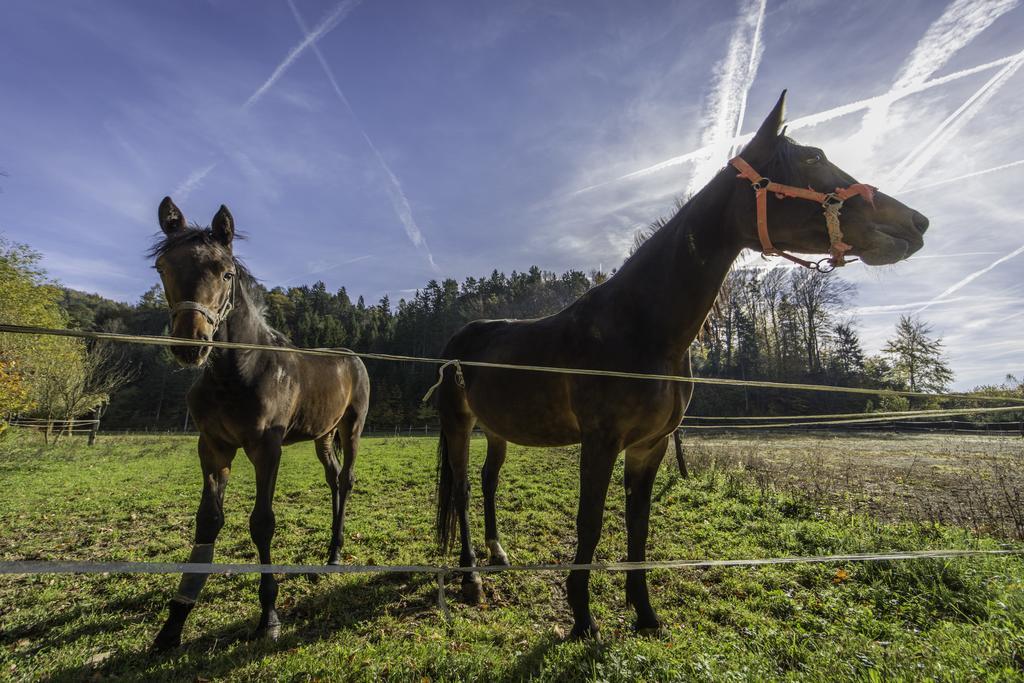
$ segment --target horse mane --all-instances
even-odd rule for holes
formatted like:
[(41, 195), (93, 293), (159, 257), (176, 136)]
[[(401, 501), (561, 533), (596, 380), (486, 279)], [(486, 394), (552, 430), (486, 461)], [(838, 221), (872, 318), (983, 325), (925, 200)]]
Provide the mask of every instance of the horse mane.
[[(669, 215), (663, 215), (656, 218), (645, 228), (638, 230), (634, 235), (634, 240), (630, 253), (624, 261), (624, 265), (635, 257), (644, 245), (659, 232), (670, 229), (678, 221), (689, 201), (693, 198), (693, 193), (685, 197), (676, 196), (674, 200), (674, 212)], [(712, 319), (721, 313), (721, 299), (727, 285), (723, 284), (697, 334), (695, 341), (701, 341), (712, 330)]]

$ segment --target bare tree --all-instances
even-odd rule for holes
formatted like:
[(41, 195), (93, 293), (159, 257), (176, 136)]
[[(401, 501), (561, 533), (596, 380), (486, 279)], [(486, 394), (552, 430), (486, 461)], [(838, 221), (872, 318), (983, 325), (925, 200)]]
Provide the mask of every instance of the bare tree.
[(808, 370), (813, 373), (821, 370), (820, 335), (830, 329), (832, 311), (849, 301), (855, 291), (855, 286), (834, 276), (821, 274), (814, 271), (798, 269), (791, 277), (791, 299), (798, 312), (802, 330)]
[[(37, 403), (38, 409), (50, 421), (61, 418), (63, 425), (54, 439), (55, 444), (63, 433), (71, 433), (75, 420), (83, 415), (97, 410), (108, 403), (112, 394), (136, 378), (138, 372), (108, 342), (97, 342), (89, 346), (80, 345), (66, 349), (67, 353), (55, 354), (47, 364), (39, 368)], [(48, 427), (45, 440), (49, 441), (50, 431)]]

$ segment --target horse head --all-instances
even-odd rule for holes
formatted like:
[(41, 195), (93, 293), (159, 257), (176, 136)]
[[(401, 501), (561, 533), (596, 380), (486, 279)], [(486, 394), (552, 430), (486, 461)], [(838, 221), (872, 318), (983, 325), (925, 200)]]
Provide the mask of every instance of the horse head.
[[(784, 256), (805, 265), (815, 265), (784, 253), (790, 251), (808, 254), (832, 252), (831, 265), (842, 265), (844, 256), (856, 256), (869, 265), (891, 264), (907, 258), (923, 246), (923, 235), (930, 223), (925, 216), (873, 187), (859, 183), (849, 174), (828, 160), (822, 149), (801, 145), (785, 135), (784, 116), (786, 91), (739, 156), (730, 163), (738, 172), (734, 192), (740, 193), (731, 222), (741, 244), (746, 247)], [(758, 220), (766, 223), (758, 230)]]
[[(222, 205), (208, 228), (188, 226), (182, 213), (169, 197), (165, 197), (158, 207), (158, 220), (164, 236), (151, 251), (163, 285), (166, 300), (170, 309), (170, 336), (211, 342), (233, 306), (238, 265), (233, 256), (232, 245), (235, 233), (234, 221), (227, 207)], [(196, 346), (172, 346), (171, 351), (181, 365), (191, 367), (202, 365), (208, 358), (212, 347)]]

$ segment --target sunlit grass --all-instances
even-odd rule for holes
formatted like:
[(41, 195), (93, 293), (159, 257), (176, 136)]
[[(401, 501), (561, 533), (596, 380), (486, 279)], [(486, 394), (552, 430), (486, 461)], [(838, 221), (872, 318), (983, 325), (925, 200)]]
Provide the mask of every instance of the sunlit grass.
[[(457, 583), (447, 591), (453, 619), (447, 624), (435, 607), (435, 585), (431, 576), (397, 575), (328, 576), (317, 582), (294, 576), (283, 580), (278, 604), (285, 629), (278, 644), (247, 641), (259, 612), (255, 576), (212, 577), (185, 631), (185, 647), (162, 657), (146, 653), (177, 581), (173, 576), (41, 576), (0, 578), (0, 678), (77, 680), (96, 676), (144, 680), (303, 680), (307, 679), (400, 680), (631, 680), (805, 678), (814, 680), (940, 677), (951, 680), (1024, 678), (1024, 562), (1013, 557), (888, 563), (658, 571), (650, 573), (653, 601), (667, 627), (661, 639), (634, 636), (620, 573), (593, 575), (593, 609), (602, 629), (600, 642), (562, 642), (570, 624), (561, 574), (510, 573), (485, 577), (486, 604), (477, 608), (459, 604)], [(192, 437), (106, 437), (93, 449), (74, 441), (49, 450), (22, 434), (0, 442), (0, 558), (18, 559), (183, 561), (187, 557), (200, 482)], [(757, 557), (1000, 545), (953, 526), (893, 523), (812, 503), (796, 494), (764, 490), (727, 467), (705, 467), (684, 481), (667, 460), (655, 487), (650, 558)], [(439, 556), (433, 544), (434, 439), (366, 439), (356, 467), (357, 481), (349, 509), (345, 561), (372, 564), (454, 563), (455, 557)], [(513, 562), (567, 562), (573, 556), (577, 450), (511, 448), (499, 492), (499, 530)], [(310, 444), (286, 448), (276, 499), (278, 530), (274, 543), (274, 561), (321, 563), (328, 543), (329, 494)], [(240, 452), (226, 498), (227, 523), (217, 545), (218, 561), (255, 561), (247, 527), (253, 492), (253, 470)], [(609, 499), (598, 560), (623, 560), (625, 544), (620, 464)], [(478, 483), (473, 479), (477, 553), (485, 557)], [(484, 441), (472, 443), (475, 466), (482, 464)]]

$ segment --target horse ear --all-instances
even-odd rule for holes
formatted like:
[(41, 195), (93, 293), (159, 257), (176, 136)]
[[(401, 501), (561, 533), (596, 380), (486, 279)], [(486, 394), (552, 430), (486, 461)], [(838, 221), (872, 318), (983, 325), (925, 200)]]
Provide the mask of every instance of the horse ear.
[(234, 220), (229, 210), (225, 205), (221, 205), (217, 213), (212, 220), (211, 227), (214, 238), (225, 246), (230, 246), (235, 234)]
[(168, 195), (161, 202), (158, 208), (158, 218), (161, 229), (165, 234), (170, 235), (174, 233), (185, 229), (186, 223), (182, 213)]
[(756, 134), (754, 139), (762, 141), (773, 141), (779, 137), (782, 133), (785, 116), (785, 104), (787, 91), (783, 90), (779, 99), (773, 109), (761, 125)]

